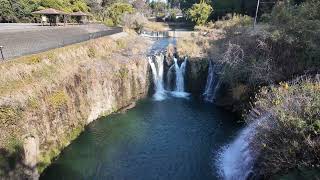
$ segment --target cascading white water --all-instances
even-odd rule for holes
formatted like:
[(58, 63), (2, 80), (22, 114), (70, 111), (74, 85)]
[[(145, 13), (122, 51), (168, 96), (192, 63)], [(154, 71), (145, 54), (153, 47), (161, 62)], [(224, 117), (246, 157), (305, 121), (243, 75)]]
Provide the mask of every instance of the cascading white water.
[(204, 100), (213, 103), (215, 101), (217, 92), (220, 87), (221, 82), (220, 81), (216, 74), (216, 68), (219, 66), (217, 66), (211, 61), (209, 61), (209, 66), (207, 80), (206, 84), (205, 91), (203, 94), (204, 98)]
[(173, 65), (175, 69), (176, 75), (175, 90), (171, 92), (172, 95), (176, 97), (183, 98), (189, 98), (187, 97), (191, 94), (185, 92), (185, 77), (187, 61), (187, 57), (186, 56), (183, 62), (179, 68), (178, 61), (175, 57), (174, 60), (174, 65)]
[[(164, 57), (162, 54), (155, 56), (156, 65), (153, 60), (152, 57), (148, 57), (148, 61), (150, 65), (152, 70), (154, 83), (155, 87), (155, 90), (154, 99), (158, 101), (164, 100), (166, 97), (166, 96), (163, 84), (163, 67)], [(157, 64), (157, 68), (156, 66)]]
[(252, 122), (244, 128), (232, 143), (224, 147), (219, 155), (217, 162), (216, 162), (220, 172), (221, 177), (226, 180), (246, 180), (251, 173), (256, 155), (255, 152), (250, 151), (250, 143), (256, 132), (258, 126), (266, 122), (270, 117), (266, 115)]
[(176, 74), (176, 86), (175, 91), (178, 92), (184, 92), (185, 90), (184, 79), (186, 68), (187, 58), (185, 58), (185, 59), (181, 65), (179, 68), (179, 66), (176, 58), (174, 58), (174, 63)]
[[(154, 57), (156, 58), (148, 57), (148, 61), (151, 67), (153, 76), (153, 79), (155, 87), (155, 92), (154, 96), (153, 96), (155, 100), (160, 101), (164, 100), (167, 96), (167, 92), (170, 94), (176, 97), (183, 98), (187, 98), (190, 94), (183, 91), (185, 91), (184, 77), (186, 72), (187, 57), (185, 59), (181, 65), (181, 67), (179, 67), (177, 60), (178, 59), (174, 59), (175, 63), (175, 64), (170, 67), (168, 71), (167, 78), (167, 91), (164, 88), (164, 82), (163, 78), (164, 72), (164, 56), (165, 55), (161, 54), (156, 56)], [(175, 70), (176, 75), (175, 73), (176, 81), (174, 91), (170, 91), (171, 89), (171, 82), (173, 78), (173, 70)]]

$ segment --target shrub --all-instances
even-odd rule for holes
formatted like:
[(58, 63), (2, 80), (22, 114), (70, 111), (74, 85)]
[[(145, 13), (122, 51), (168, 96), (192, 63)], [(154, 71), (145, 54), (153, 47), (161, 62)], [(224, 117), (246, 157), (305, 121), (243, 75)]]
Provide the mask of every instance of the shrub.
[(260, 152), (257, 160), (256, 169), (257, 176), (263, 176), (268, 179), (275, 174), (285, 174), (294, 169), (320, 167), (320, 95), (320, 81), (319, 76), (315, 79), (305, 78), (301, 78), (289, 83), (281, 83), (280, 86), (274, 86), (270, 88), (262, 88), (260, 92), (256, 97), (255, 108), (264, 114), (268, 114), (268, 121), (259, 125), (253, 140), (252, 145), (254, 151)]
[(56, 92), (55, 92), (49, 96), (48, 100), (51, 107), (52, 106), (54, 108), (59, 108), (63, 106), (67, 103), (68, 98), (66, 94), (62, 91), (58, 91)]
[(106, 26), (110, 26), (111, 27), (116, 25), (114, 24), (112, 19), (111, 18), (107, 18), (104, 22), (104, 23)]
[(165, 23), (157, 22), (153, 22), (149, 21), (144, 25), (144, 29), (151, 30), (149, 31), (154, 31), (158, 32), (167, 30), (167, 27), (163, 24)]
[(127, 47), (127, 42), (126, 41), (122, 39), (118, 39), (117, 41), (116, 39), (116, 43), (119, 49), (123, 49), (123, 48)]
[(253, 18), (249, 16), (245, 15), (238, 14), (231, 15), (229, 15), (227, 16), (227, 20), (223, 20), (217, 21), (211, 25), (213, 29), (214, 28), (227, 30), (229, 29), (241, 27), (249, 26), (253, 24)]
[(96, 50), (94, 47), (89, 47), (88, 52), (88, 57), (92, 58), (96, 57), (96, 53), (97, 55)]
[(0, 123), (6, 125), (11, 124), (15, 124), (17, 120), (18, 121), (21, 117), (21, 110), (19, 110), (19, 109), (8, 106), (1, 106), (0, 109)]
[(148, 21), (146, 17), (140, 13), (136, 13), (132, 14), (125, 14), (122, 19), (122, 25), (130, 29), (134, 29), (136, 32), (140, 33), (143, 27)]
[(194, 4), (189, 10), (188, 8), (187, 15), (188, 13), (188, 18), (192, 21), (197, 25), (204, 25), (209, 17), (213, 10), (213, 9), (210, 5), (203, 1), (202, 1), (198, 4)]
[(127, 13), (133, 13), (134, 9), (132, 5), (131, 4), (123, 3), (115, 3), (105, 8), (104, 13), (106, 14), (107, 18), (111, 19), (114, 25), (119, 25), (121, 22), (123, 15)]

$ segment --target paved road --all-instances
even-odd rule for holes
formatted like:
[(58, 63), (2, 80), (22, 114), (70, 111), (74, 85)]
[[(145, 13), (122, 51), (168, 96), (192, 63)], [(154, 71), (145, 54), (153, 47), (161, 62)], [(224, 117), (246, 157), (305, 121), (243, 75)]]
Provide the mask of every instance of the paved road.
[(6, 60), (21, 56), (40, 52), (72, 44), (81, 42), (100, 37), (117, 33), (123, 30), (120, 28), (110, 28), (100, 24), (96, 24), (82, 25), (52, 27), (46, 26), (40, 26), (37, 24), (0, 24), (0, 46), (3, 46), (3, 54)]

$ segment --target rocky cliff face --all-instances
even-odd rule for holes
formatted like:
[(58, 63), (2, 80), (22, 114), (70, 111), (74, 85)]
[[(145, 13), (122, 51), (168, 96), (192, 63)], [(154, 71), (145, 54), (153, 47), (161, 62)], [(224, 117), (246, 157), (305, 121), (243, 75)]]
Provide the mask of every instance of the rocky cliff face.
[(187, 91), (190, 92), (195, 95), (200, 96), (204, 91), (206, 83), (208, 72), (208, 66), (209, 64), (207, 59), (201, 58), (191, 58), (190, 60), (189, 58), (187, 69)]
[[(137, 100), (147, 95), (149, 87), (149, 67), (144, 54), (150, 42), (142, 41), (137, 37), (127, 37), (121, 38), (102, 38), (85, 43), (15, 60), (0, 65), (1, 69), (2, 83), (0, 90), (0, 130), (1, 134), (0, 147), (0, 176), (10, 179), (19, 179), (23, 178), (37, 179), (39, 174), (51, 161), (65, 147), (82, 132), (83, 128), (89, 123), (101, 116), (107, 115), (118, 110), (129, 106)], [(11, 71), (11, 75), (6, 71)]]

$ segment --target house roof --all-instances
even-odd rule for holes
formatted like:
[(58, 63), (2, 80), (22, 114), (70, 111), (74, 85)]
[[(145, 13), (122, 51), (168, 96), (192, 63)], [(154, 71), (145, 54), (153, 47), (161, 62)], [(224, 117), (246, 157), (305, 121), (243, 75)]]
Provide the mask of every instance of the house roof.
[(51, 8), (47, 8), (49, 9), (45, 9), (38, 11), (32, 12), (32, 14), (36, 14), (51, 15), (64, 15), (68, 14), (68, 13), (58, 10)]
[(87, 14), (81, 11), (77, 11), (79, 12), (74, 12), (68, 15), (73, 16), (89, 16), (89, 14)]

